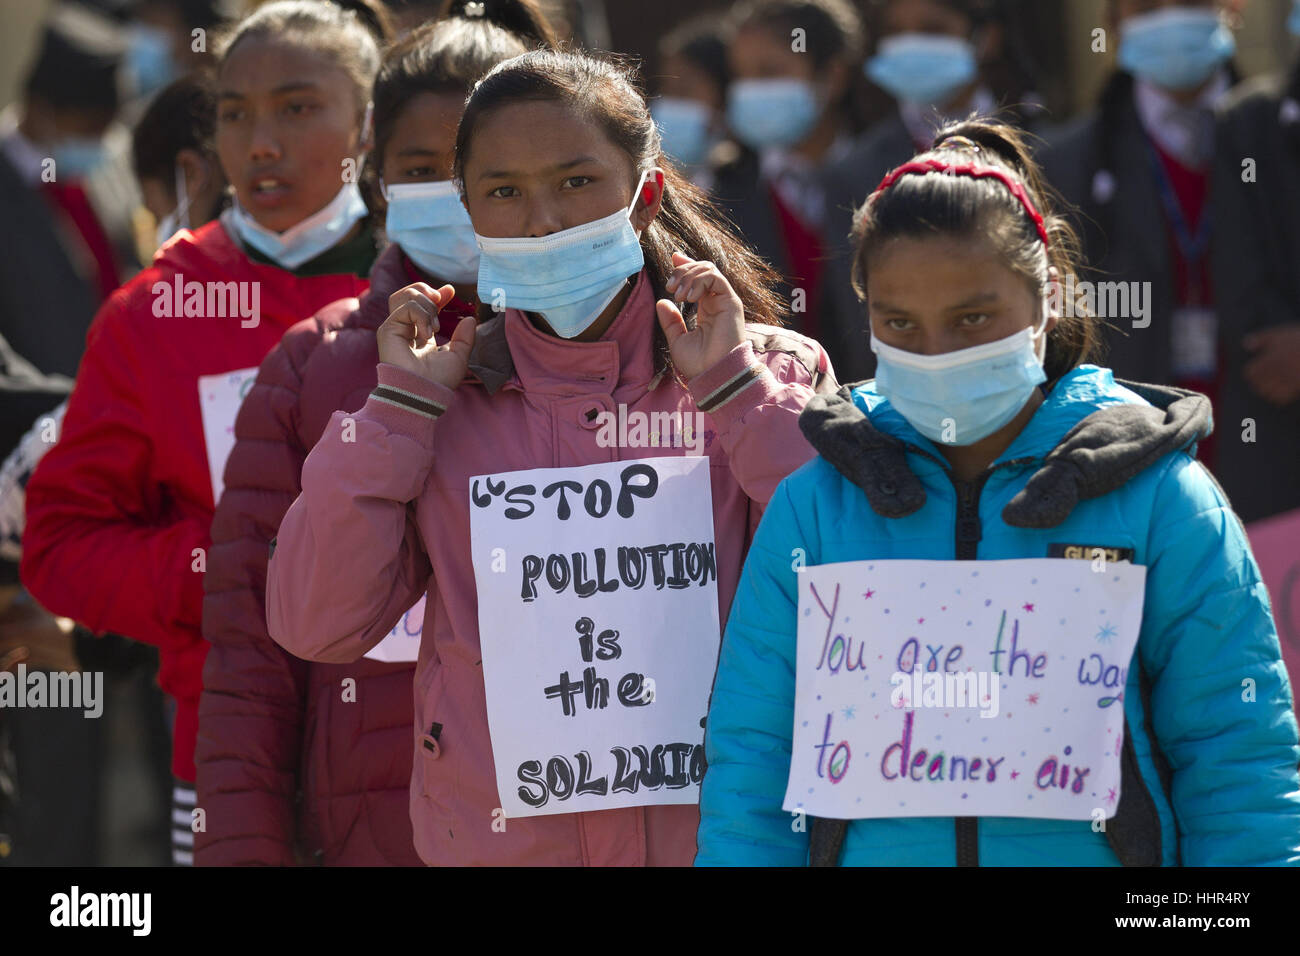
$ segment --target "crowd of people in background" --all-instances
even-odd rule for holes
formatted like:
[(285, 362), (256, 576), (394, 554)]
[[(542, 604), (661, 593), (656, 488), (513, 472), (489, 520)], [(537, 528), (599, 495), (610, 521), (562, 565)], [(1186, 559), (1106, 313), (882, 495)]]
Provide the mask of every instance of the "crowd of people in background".
[[(1300, 57), (1284, 75), (1244, 78), (1234, 60), (1233, 20), (1264, 6), (1215, 0), (1107, 0), (1103, 23), (1117, 55), (1094, 107), (1075, 117), (1052, 116), (1036, 89), (1066, 38), (1045, 38), (1031, 61), (1015, 36), (1018, 0), (735, 0), (669, 29), (646, 73), (583, 47), (568, 23), (537, 0), (281, 0), (238, 11), (216, 0), (58, 1), (17, 101), (0, 115), (0, 205), (8, 235), (0, 275), (0, 669), (104, 670), (122, 680), (144, 715), (174, 864), (688, 863), (699, 862), (802, 862), (810, 850), (780, 807), (789, 744), (754, 760), (752, 734), (789, 732), (792, 698), (769, 629), (793, 615), (792, 548), (838, 562), (870, 557), (953, 558), (951, 519), (899, 463), (875, 492), (841, 476), (931, 435), (907, 409), (900, 351), (930, 352), (867, 306), (912, 269), (960, 286), (963, 257), (994, 253), (958, 245), (903, 252), (914, 220), (955, 244), (972, 229), (1026, 232), (988, 260), (1058, 293), (1052, 313), (1006, 319), (1048, 371), (1046, 450), (1081, 447), (1066, 400), (1092, 412), (1140, 399), (1182, 427), (1113, 424), (1090, 433), (1101, 448), (1128, 442), (1072, 521), (1119, 522), (1096, 501), (1152, 512), (1163, 541), (1148, 556), (1169, 555), (1148, 586), (1188, 590), (1192, 604), (1147, 600), (1162, 629), (1140, 646), (1150, 672), (1213, 648), (1211, 633), (1166, 639), (1184, 618), (1234, 620), (1243, 653), (1267, 661), (1278, 643), (1240, 525), (1300, 509)], [(710, 718), (703, 803), (512, 819), (509, 841), (478, 825), (496, 806), (465, 498), (472, 475), (601, 461), (593, 425), (568, 408), (583, 398), (593, 419), (609, 396), (629, 407), (708, 414), (719, 609), (727, 629)], [(1155, 798), (1148, 823), (1162, 849), (1147, 852), (1040, 826), (984, 830), (986, 862), (1029, 862), (1276, 862), (1295, 849), (1295, 799), (1283, 787), (1293, 713), (1230, 733), (1192, 712), (1216, 690), (1204, 671), (1169, 665), (1184, 700), (1155, 699), (1134, 771), (1154, 794), (1168, 762), (1187, 771), (1178, 800)], [(0, 864), (99, 863), (107, 739), (100, 723), (59, 709), (0, 710)], [(1245, 794), (1238, 808), (1258, 811), (1259, 857), (1223, 847), (1251, 830), (1178, 840), (1215, 811), (1213, 764), (1255, 759), (1278, 791)], [(598, 225), (610, 239), (583, 279), (546, 259), (555, 286), (585, 291), (563, 302), (511, 271), (543, 236)], [(886, 819), (848, 828), (844, 861), (910, 863), (918, 833)], [(923, 195), (916, 170), (882, 190), (882, 179), (911, 161), (961, 167), (970, 194)], [(580, 149), (586, 162), (551, 206), (506, 203), (541, 184), (562, 151)], [(1188, 447), (1214, 478), (1147, 487), (1138, 472)], [(237, 389), (239, 414), (215, 432), (200, 390)], [(219, 315), (186, 311), (187, 284), (234, 289)], [(389, 632), (413, 605), (423, 608), (423, 638), (403, 650)], [(907, 424), (880, 414), (876, 392), (840, 389), (875, 378)], [(962, 483), (972, 481), (1013, 439), (984, 459), (948, 460)], [(363, 460), (333, 439), (347, 420), (369, 451)], [(884, 543), (874, 551), (834, 537), (840, 524)], [(1025, 556), (990, 530), (997, 557)], [(507, 286), (509, 312), (492, 306), (493, 287)], [(1224, 752), (1192, 757), (1198, 739)], [(1300, 0), (1287, 23), (1300, 40)]]

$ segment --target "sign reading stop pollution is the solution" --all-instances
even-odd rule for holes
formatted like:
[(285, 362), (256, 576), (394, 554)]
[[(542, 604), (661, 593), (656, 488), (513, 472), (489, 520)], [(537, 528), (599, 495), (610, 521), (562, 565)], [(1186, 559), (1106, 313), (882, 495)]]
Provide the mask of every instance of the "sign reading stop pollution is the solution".
[(792, 763), (783, 809), (835, 818), (1002, 816), (1084, 820), (1113, 817), (1119, 801), (1125, 686), (1141, 626), (1146, 568), (1129, 564), (1057, 559), (978, 561), (876, 560), (807, 567), (800, 572)]
[(640, 805), (697, 803), (704, 768), (703, 728), (720, 642), (709, 459), (702, 457), (670, 457), (479, 476), (470, 480), (471, 548), (477, 588), (480, 639), (489, 725), (500, 800), (507, 817), (591, 811)]

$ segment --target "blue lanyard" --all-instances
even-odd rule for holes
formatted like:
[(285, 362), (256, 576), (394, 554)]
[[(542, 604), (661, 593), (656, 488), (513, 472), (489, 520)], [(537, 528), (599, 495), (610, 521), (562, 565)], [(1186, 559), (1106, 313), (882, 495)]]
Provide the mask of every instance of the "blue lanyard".
[(1176, 243), (1190, 273), (1194, 272), (1208, 250), (1212, 223), (1212, 208), (1207, 201), (1203, 209), (1197, 232), (1193, 235), (1162, 162), (1149, 138), (1144, 136), (1149, 161), (1166, 216), (1173, 230)]

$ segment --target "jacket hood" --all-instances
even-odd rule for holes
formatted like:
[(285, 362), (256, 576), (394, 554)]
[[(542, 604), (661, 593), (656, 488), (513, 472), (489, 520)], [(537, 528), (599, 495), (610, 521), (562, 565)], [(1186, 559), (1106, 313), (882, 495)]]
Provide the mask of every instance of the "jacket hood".
[[(1117, 489), (1173, 451), (1189, 449), (1212, 432), (1211, 405), (1205, 395), (1173, 387), (1116, 381), (1109, 369), (1084, 364), (1061, 377), (1020, 434), (991, 467), (1012, 461), (1039, 462), (1039, 467), (1001, 513), (1006, 524), (1026, 528), (1051, 528), (1063, 523), (1080, 500), (1099, 497)], [(815, 395), (799, 419), (801, 430), (813, 448), (846, 478), (864, 490), (873, 510), (886, 517), (902, 517), (918, 511), (926, 502), (925, 490), (906, 459), (908, 450), (944, 462), (937, 447), (913, 428), (878, 391), (874, 379), (827, 396)]]

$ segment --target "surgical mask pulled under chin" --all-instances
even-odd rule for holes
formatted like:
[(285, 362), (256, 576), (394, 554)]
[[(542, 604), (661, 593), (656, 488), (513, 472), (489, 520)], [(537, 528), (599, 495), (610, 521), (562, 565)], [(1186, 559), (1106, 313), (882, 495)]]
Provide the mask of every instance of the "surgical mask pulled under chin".
[(476, 235), (480, 253), (478, 292), (480, 301), (491, 304), (495, 309), (510, 308), (540, 314), (555, 333), (568, 340), (586, 332), (620, 291), (628, 277), (641, 271), (645, 263), (638, 234), (633, 228), (630, 219), (648, 172), (639, 180), (631, 206), (594, 221), (540, 238), (492, 238)]
[(460, 284), (476, 281), (479, 271), (479, 252), (473, 226), (453, 181), (387, 185), (385, 192), (388, 208), (385, 229), (388, 235), (419, 268), (432, 277)]
[(233, 229), (242, 242), (286, 269), (293, 270), (331, 248), (343, 239), (356, 223), (366, 216), (368, 211), (357, 184), (349, 181), (326, 206), (283, 232), (277, 233), (259, 224), (239, 205), (238, 198), (222, 217)]
[(1026, 328), (1004, 339), (939, 355), (921, 355), (887, 345), (872, 336), (871, 347), (877, 358), (876, 388), (916, 430), (938, 444), (970, 445), (1005, 427), (1023, 408), (1037, 386), (1047, 379), (1038, 353), (1038, 342), (1046, 329), (1046, 311), (1038, 329)]

